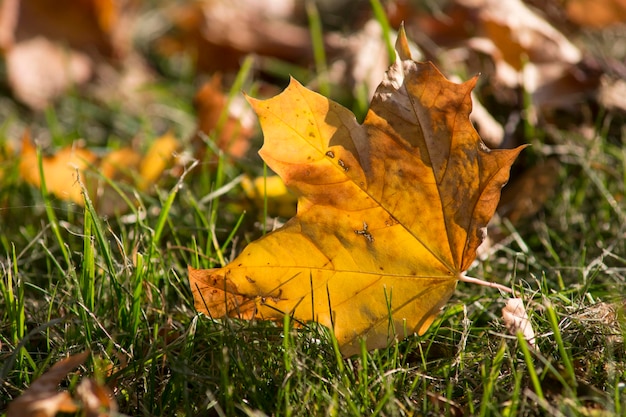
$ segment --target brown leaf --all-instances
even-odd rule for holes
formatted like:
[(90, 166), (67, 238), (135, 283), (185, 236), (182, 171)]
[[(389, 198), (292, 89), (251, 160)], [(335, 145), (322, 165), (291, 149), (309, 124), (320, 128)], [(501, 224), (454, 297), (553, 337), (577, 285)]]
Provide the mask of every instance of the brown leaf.
[(266, 101), (249, 99), (259, 117), (266, 141), (259, 154), (298, 197), (297, 215), (281, 228), (248, 245), (236, 259), (224, 268), (189, 271), (196, 309), (213, 317), (229, 316), (281, 320), (286, 313), (301, 321), (316, 321), (333, 329), (344, 356), (359, 352), (361, 339), (365, 339), (368, 350), (385, 346), (395, 338), (426, 331), (474, 260), (486, 226), (496, 208), (502, 186), (507, 182), (510, 166), (522, 149), (492, 151), (484, 146), (469, 120), (474, 79), (460, 85), (449, 82), (432, 64), (413, 62), (403, 30), (396, 44), (398, 59), (388, 71), (377, 90), (363, 125), (358, 124), (350, 111), (292, 81), (283, 93)]
[(556, 108), (571, 110), (576, 108), (584, 99), (589, 97), (598, 86), (598, 75), (583, 66), (583, 52), (563, 34), (546, 20), (524, 4), (523, 0), (458, 0), (457, 3), (466, 7), (476, 15), (477, 36), (467, 41), (468, 47), (489, 55), (493, 58), (497, 83), (510, 88), (522, 87), (530, 95), (533, 107), (528, 112), (529, 123), (536, 123), (535, 109), (547, 110)]
[(80, 401), (82, 405), (82, 408), (86, 417), (102, 417), (115, 416), (117, 413), (118, 406), (111, 391), (105, 386), (99, 384), (91, 379), (87, 378), (82, 380), (76, 391), (77, 397)]
[(58, 391), (58, 387), (61, 381), (75, 368), (79, 366), (86, 360), (90, 353), (88, 350), (84, 352), (71, 356), (58, 362), (49, 370), (31, 384), (31, 386), (19, 397), (10, 403), (7, 410), (7, 417), (55, 417), (59, 412), (70, 413), (76, 412), (78, 408), (67, 391)]
[(568, 0), (566, 8), (568, 17), (577, 24), (594, 28), (603, 28), (617, 23), (626, 22), (626, 0)]
[(5, 57), (9, 84), (16, 98), (35, 110), (41, 110), (71, 87), (80, 85), (90, 79), (93, 72), (94, 62), (102, 61), (102, 57), (113, 58), (121, 58), (126, 56), (131, 47), (129, 26), (134, 17), (132, 12), (134, 0), (63, 0), (52, 2), (45, 0), (6, 0), (0, 6), (0, 49)]
[(19, 16), (19, 6), (20, 0), (4, 0), (0, 5), (0, 52), (3, 56), (9, 48), (14, 44), (14, 34)]
[(521, 71), (525, 59), (534, 63), (561, 63), (574, 64), (580, 61), (582, 57), (580, 50), (555, 28), (530, 9), (520, 0), (457, 0), (458, 3), (475, 11), (478, 15), (483, 34), (495, 44), (502, 55), (502, 59), (517, 71)]
[(604, 107), (611, 110), (618, 110), (626, 114), (626, 80), (622, 79), (613, 79), (609, 77), (602, 77), (600, 88), (598, 92), (598, 102)]
[(60, 0), (52, 2), (45, 0), (22, 0), (17, 2), (19, 9), (15, 36), (18, 42), (40, 36), (45, 37), (51, 41), (57, 41), (72, 48), (91, 54), (103, 55), (108, 57), (121, 56), (127, 52), (130, 46), (130, 35), (129, 24), (132, 19), (131, 10), (134, 6), (133, 1), (125, 0)]
[(558, 176), (560, 164), (557, 158), (551, 158), (526, 170), (518, 176), (503, 191), (498, 211), (501, 216), (509, 219), (513, 224), (517, 224), (520, 220), (532, 216), (542, 209), (546, 201), (554, 195), (558, 180)]
[[(291, 23), (296, 20), (293, 16), (297, 12), (296, 2), (289, 0), (266, 2), (259, 2), (255, 0), (205, 0), (185, 4), (168, 12), (168, 18), (172, 19), (174, 28), (173, 32), (157, 41), (157, 49), (166, 56), (186, 50), (196, 59), (196, 65), (199, 71), (207, 72), (224, 71), (236, 71), (239, 67), (242, 59), (248, 54), (254, 54), (273, 57), (307, 66), (313, 61), (313, 52), (309, 28)], [(325, 39), (325, 46), (327, 54), (331, 55), (341, 47), (338, 37), (329, 35)]]
[(214, 76), (199, 89), (194, 99), (194, 103), (197, 112), (198, 126), (194, 140), (199, 150), (196, 154), (196, 158), (204, 160), (205, 139), (213, 138), (217, 147), (228, 155), (236, 159), (240, 159), (248, 152), (253, 131), (252, 119), (247, 106), (244, 111), (243, 106), (236, 107), (232, 102), (230, 107), (226, 110), (227, 98), (222, 89), (221, 75)]

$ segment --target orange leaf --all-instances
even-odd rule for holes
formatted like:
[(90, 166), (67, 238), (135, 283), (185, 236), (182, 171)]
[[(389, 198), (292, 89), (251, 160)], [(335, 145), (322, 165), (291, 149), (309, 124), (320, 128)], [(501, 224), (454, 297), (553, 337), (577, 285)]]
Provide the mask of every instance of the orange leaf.
[[(42, 157), (43, 173), (48, 191), (60, 199), (72, 202), (82, 206), (84, 203), (79, 179), (85, 186), (89, 194), (101, 213), (108, 214), (118, 213), (128, 209), (118, 194), (101, 181), (99, 175), (95, 175), (93, 171), (98, 171), (101, 176), (120, 182), (131, 183), (141, 190), (146, 190), (157, 182), (165, 170), (176, 162), (174, 153), (180, 146), (179, 141), (170, 133), (166, 133), (152, 143), (146, 154), (142, 155), (132, 148), (127, 147), (115, 150), (105, 155), (100, 159), (91, 150), (73, 145), (59, 150), (51, 156)], [(23, 135), (19, 168), (21, 176), (25, 182), (39, 188), (41, 183), (36, 150), (31, 141), (28, 129)]]
[(333, 328), (344, 356), (359, 352), (359, 339), (364, 338), (368, 349), (385, 347), (392, 338), (425, 332), (475, 258), (478, 245), (483, 241), (485, 227), (496, 209), (502, 186), (508, 181), (510, 166), (522, 149), (489, 151), (483, 144), (469, 120), (475, 78), (461, 85), (450, 82), (431, 64), (412, 61), (404, 31), (400, 32), (396, 46), (398, 58), (376, 91), (364, 123), (359, 125), (350, 111), (293, 81), (282, 94), (264, 101), (249, 99), (259, 117), (266, 141), (259, 154), (298, 197), (298, 213), (281, 228), (248, 245), (234, 261), (222, 269), (190, 270), (190, 281), (197, 310), (214, 317), (229, 316), (280, 320), (286, 313), (301, 321), (315, 321)]
[[(76, 147), (67, 147), (62, 149), (53, 156), (42, 158), (43, 173), (48, 191), (59, 198), (82, 205), (83, 201), (82, 192), (78, 179), (97, 158), (95, 154), (87, 149)], [(28, 183), (36, 187), (41, 187), (41, 179), (39, 171), (36, 150), (31, 141), (29, 132), (25, 131), (22, 140), (22, 149), (19, 169), (21, 177)]]
[(216, 74), (199, 89), (194, 98), (194, 105), (197, 111), (198, 125), (194, 141), (197, 145), (201, 145), (200, 152), (196, 153), (196, 159), (204, 160), (204, 152), (206, 148), (203, 136), (211, 136), (215, 141), (216, 145), (228, 155), (238, 159), (243, 157), (249, 149), (249, 143), (253, 133), (252, 124), (252, 117), (249, 107), (245, 106), (245, 112), (238, 109), (235, 102), (230, 103), (229, 109), (225, 109), (228, 103), (227, 97), (222, 90), (221, 75)]
[(626, 22), (626, 0), (569, 0), (566, 5), (566, 12), (570, 19), (576, 23), (583, 26), (589, 26), (595, 28), (602, 28), (622, 22)]
[(13, 29), (17, 40), (41, 36), (45, 37), (53, 41), (59, 40), (65, 45), (96, 55), (97, 54), (111, 57), (122, 56), (129, 50), (131, 37), (128, 29), (134, 2), (113, 0), (64, 0), (53, 2), (42, 0), (11, 0), (11, 12), (18, 14), (13, 20)]

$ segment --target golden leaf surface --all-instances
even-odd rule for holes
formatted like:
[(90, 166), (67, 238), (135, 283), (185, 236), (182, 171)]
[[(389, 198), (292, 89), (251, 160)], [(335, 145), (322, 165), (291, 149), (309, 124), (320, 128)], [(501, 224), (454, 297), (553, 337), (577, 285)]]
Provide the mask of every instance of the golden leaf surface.
[(488, 150), (469, 121), (471, 93), (477, 78), (459, 85), (448, 81), (432, 64), (412, 61), (403, 30), (396, 43), (397, 58), (378, 87), (362, 126), (349, 110), (292, 80), (284, 92), (268, 100), (249, 99), (260, 120), (265, 139), (260, 155), (298, 197), (297, 215), (279, 229), (248, 245), (235, 260), (223, 268), (203, 270), (190, 269), (190, 282), (197, 310), (216, 318), (224, 316), (281, 320), (286, 313), (301, 321), (315, 321), (332, 328), (344, 356), (359, 352), (359, 340), (364, 337), (368, 350), (385, 346), (393, 339), (416, 333), (423, 334), (452, 294), (459, 279), (474, 260), (486, 226), (499, 202), (501, 188), (508, 180), (510, 167), (522, 148), (511, 150)]

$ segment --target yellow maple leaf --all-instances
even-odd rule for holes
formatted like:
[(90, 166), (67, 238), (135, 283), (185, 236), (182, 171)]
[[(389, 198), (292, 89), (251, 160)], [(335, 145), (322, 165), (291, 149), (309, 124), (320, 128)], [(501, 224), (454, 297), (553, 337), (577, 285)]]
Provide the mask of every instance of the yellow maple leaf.
[(485, 147), (469, 120), (475, 78), (461, 85), (450, 82), (430, 63), (413, 62), (403, 30), (396, 43), (397, 59), (387, 72), (374, 97), (364, 122), (361, 126), (350, 111), (293, 81), (282, 94), (267, 100), (249, 99), (259, 118), (266, 140), (259, 154), (298, 197), (297, 214), (281, 228), (248, 245), (236, 259), (224, 268), (203, 270), (190, 269), (190, 282), (197, 310), (213, 317), (229, 316), (281, 320), (286, 313), (301, 321), (316, 321), (332, 328), (344, 356), (359, 352), (359, 339), (364, 338), (368, 349), (383, 347), (395, 338), (426, 331), (475, 258), (477, 248), (484, 236), (484, 229), (496, 209), (502, 187), (508, 180), (510, 167), (522, 148), (492, 151)]

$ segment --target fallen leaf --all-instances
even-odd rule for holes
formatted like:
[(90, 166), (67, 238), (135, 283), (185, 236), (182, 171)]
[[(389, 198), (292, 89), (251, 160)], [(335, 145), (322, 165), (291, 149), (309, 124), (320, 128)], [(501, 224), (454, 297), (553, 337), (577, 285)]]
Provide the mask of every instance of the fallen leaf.
[(10, 0), (18, 10), (18, 17), (15, 27), (15, 36), (17, 40), (27, 40), (35, 37), (42, 36), (54, 42), (58, 41), (74, 49), (94, 55), (103, 55), (109, 57), (118, 57), (123, 55), (131, 48), (131, 38), (132, 30), (128, 29), (134, 17), (132, 13), (136, 2), (131, 0), (63, 0), (52, 2), (45, 0)]
[(113, 394), (108, 387), (97, 383), (93, 380), (88, 378), (82, 380), (76, 390), (77, 397), (80, 399), (85, 417), (101, 417), (116, 416), (118, 408), (117, 403), (114, 398)]
[[(45, 179), (47, 190), (58, 198), (81, 205), (83, 204), (83, 198), (81, 188), (78, 180), (80, 175), (83, 181), (85, 177), (81, 175), (98, 157), (92, 152), (79, 146), (71, 146), (62, 149), (52, 156), (42, 158), (43, 175)], [(36, 187), (41, 187), (41, 178), (38, 164), (36, 148), (32, 143), (28, 129), (22, 137), (22, 149), (20, 158), (19, 171), (22, 178), (25, 182)]]
[[(291, 14), (292, 10), (279, 11), (276, 15), (272, 9), (266, 12), (259, 3), (247, 0), (209, 1), (204, 0), (185, 4), (175, 7), (168, 13), (168, 17), (172, 22), (174, 30), (157, 40), (157, 50), (167, 56), (183, 51), (190, 53), (199, 71), (209, 72), (237, 70), (245, 54), (251, 53), (277, 55), (284, 59), (290, 56), (298, 56), (307, 55), (311, 59), (310, 38), (305, 30), (290, 23), (284, 18)], [(234, 27), (231, 23), (235, 21), (239, 23)], [(279, 3), (293, 3), (288, 0)]]
[[(201, 0), (180, 5), (168, 10), (166, 18), (172, 22), (172, 31), (156, 41), (156, 50), (166, 56), (186, 51), (194, 59), (197, 69), (204, 72), (227, 71), (235, 71), (239, 69), (242, 59), (248, 54), (275, 57), (285, 61), (294, 62), (304, 66), (313, 63), (313, 50), (309, 28), (292, 23), (302, 18), (296, 1), (290, 0), (278, 0), (270, 2), (259, 2), (255, 0)], [(330, 33), (324, 37), (325, 48), (327, 55), (332, 55), (341, 50), (342, 38)]]
[(150, 185), (154, 184), (163, 173), (167, 167), (171, 166), (174, 160), (176, 151), (180, 146), (178, 139), (169, 132), (154, 141), (147, 153), (141, 160), (139, 171), (140, 176), (139, 189), (146, 190)]
[(133, 177), (133, 172), (136, 173), (137, 169), (141, 162), (141, 155), (133, 149), (127, 147), (113, 150), (103, 157), (99, 165), (99, 172), (105, 177), (116, 181), (129, 180)]
[(197, 159), (203, 160), (206, 147), (205, 138), (213, 139), (217, 147), (228, 155), (236, 159), (242, 158), (248, 152), (251, 138), (253, 134), (253, 121), (249, 107), (237, 106), (234, 100), (227, 109), (228, 100), (222, 89), (221, 75), (213, 75), (210, 80), (203, 84), (194, 97), (194, 104), (197, 113), (198, 125), (194, 141), (199, 149), (195, 154)]
[[(478, 132), (486, 145), (491, 148), (497, 148), (501, 147), (504, 137), (504, 127), (497, 121), (492, 116), (477, 98), (473, 91), (471, 95), (472, 101), (472, 111), (470, 115), (470, 119), (476, 126)], [(460, 82), (457, 76), (453, 76), (449, 79), (454, 82)]]
[(529, 94), (531, 107), (527, 112), (529, 123), (537, 123), (536, 107), (543, 113), (555, 109), (576, 110), (584, 100), (592, 97), (599, 84), (598, 76), (595, 70), (586, 66), (583, 57), (583, 52), (547, 20), (520, 0), (456, 0), (456, 4), (467, 8), (475, 21), (476, 32), (466, 43), (472, 50), (489, 55), (493, 60), (497, 83), (508, 88), (522, 88)]
[(598, 102), (604, 107), (610, 110), (617, 110), (626, 113), (626, 80), (622, 79), (613, 79), (607, 76), (603, 76), (601, 79), (601, 84), (598, 93)]
[(545, 161), (539, 163), (527, 169), (513, 180), (502, 193), (501, 199), (498, 209), (500, 216), (508, 218), (515, 226), (521, 220), (534, 215), (543, 208), (545, 202), (554, 195), (558, 183), (560, 164), (558, 159), (554, 158), (550, 158)]
[(19, 397), (10, 403), (7, 410), (7, 417), (55, 417), (59, 412), (68, 413), (73, 413), (79, 409), (67, 391), (58, 391), (58, 387), (61, 381), (75, 368), (81, 365), (89, 355), (89, 350), (81, 353), (71, 356), (58, 362), (49, 370), (31, 384), (31, 386)]
[(19, 0), (4, 0), (0, 5), (0, 51), (3, 55), (14, 43), (14, 34), (19, 16)]
[(515, 335), (519, 332), (521, 332), (529, 346), (536, 349), (536, 343), (535, 334), (531, 324), (522, 299), (518, 298), (510, 298), (502, 310), (502, 314), (505, 325), (511, 334)]
[(567, 15), (571, 20), (580, 25), (595, 28), (603, 28), (617, 23), (626, 22), (626, 0), (569, 0), (566, 4)]
[(457, 0), (456, 2), (478, 13), (478, 17), (483, 34), (497, 46), (502, 55), (502, 59), (519, 72), (527, 61), (535, 63), (552, 63), (556, 62), (574, 64), (580, 61), (582, 57), (580, 50), (569, 41), (566, 36), (561, 33), (549, 23), (529, 8), (520, 0)]
[(5, 56), (8, 81), (16, 98), (34, 109), (42, 110), (54, 99), (58, 97), (70, 87), (86, 82), (92, 76), (92, 64), (90, 59), (82, 53), (68, 49), (43, 37), (37, 37), (21, 42), (12, 47)]
[(496, 208), (502, 186), (508, 181), (510, 166), (523, 147), (512, 150), (488, 150), (469, 121), (471, 106), (470, 94), (477, 78), (459, 85), (448, 81), (432, 64), (412, 61), (405, 33), (401, 30), (396, 43), (397, 57), (376, 92), (364, 122), (361, 126), (350, 111), (292, 80), (284, 92), (266, 101), (249, 99), (259, 117), (266, 141), (259, 154), (298, 197), (297, 215), (279, 229), (248, 245), (235, 260), (224, 268), (201, 270), (190, 268), (190, 283), (197, 310), (215, 318), (226, 316), (280, 320), (287, 314), (300, 321), (316, 321), (333, 329), (342, 353), (347, 356), (359, 352), (361, 337), (369, 350), (386, 346), (392, 339), (426, 331), (474, 260), (486, 226)]
[[(371, 19), (363, 25), (361, 30), (348, 38), (345, 52), (341, 54), (341, 59), (337, 60), (333, 65), (349, 65), (351, 76), (342, 82), (352, 84), (353, 93), (355, 97), (360, 97), (359, 88), (365, 87), (367, 92), (367, 99), (371, 99), (379, 83), (380, 78), (387, 68), (389, 61), (383, 29), (377, 20)], [(414, 49), (413, 53), (418, 53), (417, 58), (421, 57), (421, 52)], [(337, 85), (342, 85), (338, 81)]]
[(263, 212), (265, 204), (267, 204), (267, 216), (291, 217), (296, 214), (296, 205), (297, 199), (287, 188), (282, 180), (279, 176), (269, 176), (267, 177), (259, 177), (252, 179), (248, 177), (243, 177), (241, 184), (245, 194), (252, 201), (259, 212)]
[[(128, 209), (123, 199), (102, 180), (102, 176), (109, 179), (130, 184), (144, 191), (157, 182), (165, 170), (176, 162), (174, 153), (180, 146), (180, 142), (169, 132), (161, 137), (155, 139), (144, 156), (136, 150), (129, 147), (112, 151), (101, 158), (92, 151), (81, 146), (80, 142), (61, 149), (49, 156), (42, 156), (43, 174), (48, 192), (60, 199), (84, 206), (82, 182), (99, 212), (105, 215), (119, 213)], [(27, 183), (36, 187), (41, 187), (41, 178), (38, 165), (37, 152), (31, 140), (29, 130), (23, 133), (19, 167), (20, 176)]]

